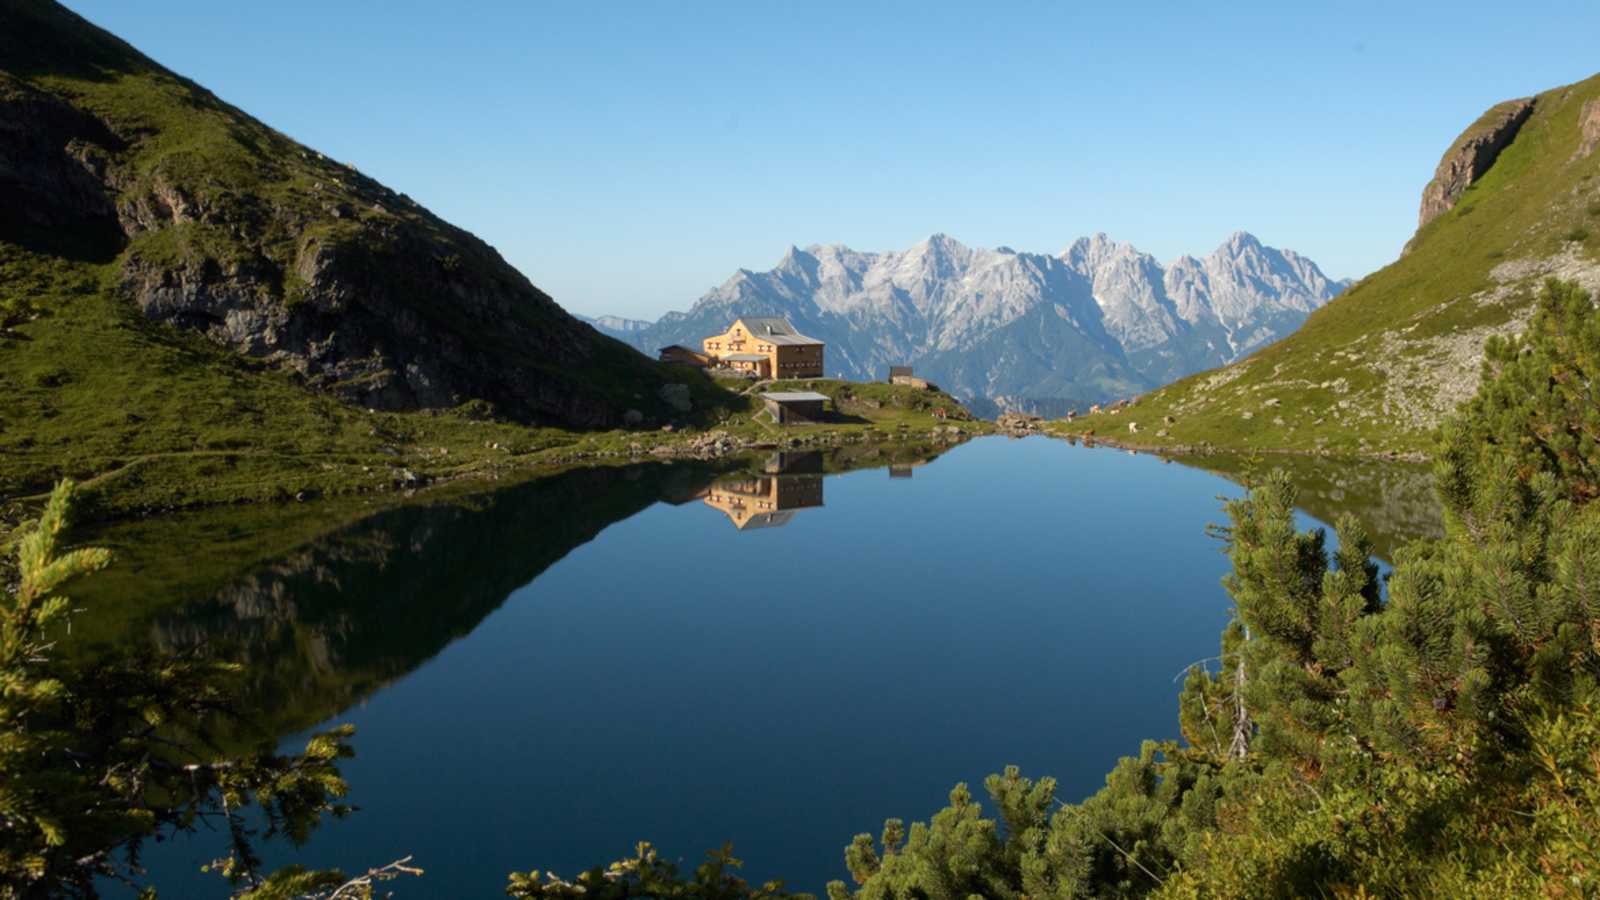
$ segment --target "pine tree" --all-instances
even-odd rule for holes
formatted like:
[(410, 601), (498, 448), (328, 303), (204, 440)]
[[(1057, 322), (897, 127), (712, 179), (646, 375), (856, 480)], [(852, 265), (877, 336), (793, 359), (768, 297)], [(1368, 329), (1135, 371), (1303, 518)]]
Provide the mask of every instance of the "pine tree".
[[(53, 654), (49, 632), (67, 617), (70, 604), (64, 590), (70, 581), (106, 566), (111, 554), (97, 548), (69, 549), (65, 543), (75, 496), (72, 483), (57, 485), (36, 524), (19, 541), (19, 585), (14, 595), (0, 601), (0, 824), (0, 897), (95, 897), (101, 879), (138, 884), (137, 854), (146, 840), (216, 822), (230, 838), (228, 854), (216, 867), (237, 888), (256, 898), (315, 896), (347, 882), (339, 873), (294, 869), (270, 875), (262, 870), (255, 843), (279, 835), (302, 843), (325, 815), (344, 815), (349, 809), (338, 801), (347, 790), (336, 764), (350, 755), (348, 726), (313, 736), (301, 754), (278, 754), (269, 747), (230, 757), (220, 756), (211, 725), (230, 707), (235, 673), (232, 666), (158, 657), (106, 658), (85, 666), (70, 666)], [(343, 896), (362, 896), (359, 882)]]
[[(1180, 699), (1180, 726), (1188, 747), (1146, 745), (1138, 758), (1123, 759), (1100, 792), (1080, 805), (1060, 807), (1041, 829), (1026, 781), (1010, 771), (990, 788), (1008, 826), (999, 838), (961, 845), (961, 867), (1033, 897), (1513, 896), (1592, 897), (1600, 894), (1600, 620), (1600, 492), (1600, 321), (1590, 297), (1574, 285), (1551, 282), (1524, 337), (1490, 343), (1480, 393), (1441, 431), (1436, 478), (1446, 512), (1446, 536), (1401, 549), (1383, 599), (1368, 537), (1353, 519), (1337, 523), (1338, 548), (1330, 555), (1323, 532), (1295, 529), (1293, 487), (1276, 474), (1228, 505), (1229, 592), (1236, 605), (1215, 673), (1198, 664), (1188, 674)], [(943, 873), (955, 857), (949, 846), (924, 848), (915, 864), (890, 865), (905, 851), (878, 853), (863, 835), (848, 854), (866, 877), (857, 897), (916, 897), (925, 885), (906, 873)], [(988, 834), (964, 793), (951, 808), (977, 834)]]

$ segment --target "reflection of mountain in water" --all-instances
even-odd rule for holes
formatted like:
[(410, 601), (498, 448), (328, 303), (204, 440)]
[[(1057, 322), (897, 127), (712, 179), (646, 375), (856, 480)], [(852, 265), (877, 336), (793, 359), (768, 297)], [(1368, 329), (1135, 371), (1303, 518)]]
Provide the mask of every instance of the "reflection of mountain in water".
[(726, 515), (738, 530), (781, 527), (790, 523), (797, 510), (824, 505), (821, 453), (780, 453), (773, 454), (760, 473), (716, 480), (705, 492), (704, 503)]
[(1345, 513), (1355, 514), (1370, 534), (1378, 557), (1392, 561), (1396, 550), (1413, 540), (1436, 538), (1443, 536), (1442, 507), (1436, 495), (1431, 471), (1426, 465), (1378, 460), (1338, 461), (1306, 456), (1277, 456), (1253, 462), (1233, 455), (1179, 457), (1181, 463), (1208, 471), (1241, 483), (1260, 478), (1275, 468), (1286, 471), (1299, 492), (1298, 507), (1317, 519), (1332, 525)]
[[(386, 510), (273, 559), (244, 564), (250, 574), (219, 573), (210, 584), (190, 577), (179, 586), (169, 581), (173, 570), (141, 566), (139, 556), (168, 554), (171, 543), (143, 546), (107, 535), (113, 545), (121, 545), (117, 589), (121, 596), (174, 598), (133, 612), (102, 597), (78, 622), (80, 633), (100, 635), (79, 649), (82, 654), (145, 647), (169, 653), (194, 653), (241, 663), (247, 687), (247, 717), (277, 735), (299, 730), (331, 717), (390, 681), (400, 678), (473, 629), (518, 589), (609, 526), (661, 501), (677, 505), (709, 498), (712, 484), (741, 465), (731, 483), (767, 485), (778, 515), (821, 504), (823, 473), (927, 458), (943, 448), (861, 447), (833, 453), (779, 453), (767, 458), (581, 469), (480, 495)], [(217, 529), (201, 516), (181, 542), (203, 558)]]
[(243, 663), (252, 709), (276, 733), (307, 727), (338, 712), (387, 682), (404, 675), (476, 626), (514, 591), (609, 526), (663, 499), (691, 498), (716, 476), (716, 470), (696, 465), (641, 465), (572, 471), (464, 501), (398, 508), (377, 514), (340, 533), (297, 550), (223, 586), (208, 598), (162, 609), (148, 621), (149, 641), (164, 652), (198, 652)]

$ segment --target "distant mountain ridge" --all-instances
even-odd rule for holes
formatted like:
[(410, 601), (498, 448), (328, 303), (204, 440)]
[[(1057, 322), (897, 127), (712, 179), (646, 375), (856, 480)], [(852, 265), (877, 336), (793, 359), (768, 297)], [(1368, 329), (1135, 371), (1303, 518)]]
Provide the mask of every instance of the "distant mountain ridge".
[(1288, 333), (1348, 284), (1328, 278), (1312, 261), (1292, 251), (1271, 248), (1241, 230), (1204, 258), (1183, 256), (1166, 265), (1129, 244), (1099, 234), (1077, 240), (1059, 255), (972, 248), (939, 233), (905, 251), (859, 252), (839, 244), (792, 247), (769, 272), (741, 270), (686, 311), (668, 313), (652, 325), (618, 335), (647, 353), (676, 342), (693, 346), (740, 315), (787, 316), (802, 332), (826, 341), (828, 374), (863, 380), (882, 378), (890, 364), (910, 364), (985, 415), (1009, 408), (1051, 413), (1141, 392), (1202, 369), (1228, 363)]
[(649, 327), (654, 323), (647, 320), (633, 319), (612, 315), (603, 315), (595, 317), (586, 316), (581, 314), (574, 314), (576, 318), (594, 327), (601, 332), (614, 337), (624, 338), (628, 335)]

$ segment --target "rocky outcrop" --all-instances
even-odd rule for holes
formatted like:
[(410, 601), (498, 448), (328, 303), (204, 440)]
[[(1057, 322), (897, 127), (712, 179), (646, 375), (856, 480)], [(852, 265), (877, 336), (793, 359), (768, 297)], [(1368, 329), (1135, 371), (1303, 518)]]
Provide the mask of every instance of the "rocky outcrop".
[(1000, 414), (996, 420), (996, 425), (1002, 432), (1015, 436), (1030, 434), (1039, 430), (1043, 421), (1040, 416), (1016, 411), (1007, 411)]
[(1464, 191), (1490, 168), (1503, 150), (1512, 142), (1534, 108), (1534, 98), (1523, 98), (1502, 103), (1494, 107), (1457, 140), (1444, 155), (1432, 179), (1424, 189), (1420, 206), (1418, 225), (1419, 229), (1455, 206)]
[(124, 241), (116, 212), (103, 182), (107, 148), (116, 148), (119, 142), (100, 121), (56, 98), (0, 73), (0, 240), (38, 251), (72, 258), (103, 260), (115, 255)]
[(1577, 153), (1576, 158), (1588, 157), (1600, 144), (1600, 99), (1587, 101), (1580, 112), (1580, 143)]

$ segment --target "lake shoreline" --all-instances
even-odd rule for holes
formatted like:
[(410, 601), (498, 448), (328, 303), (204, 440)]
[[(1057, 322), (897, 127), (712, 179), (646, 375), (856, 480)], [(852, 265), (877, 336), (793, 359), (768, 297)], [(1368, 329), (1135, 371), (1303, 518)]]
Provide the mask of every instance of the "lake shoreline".
[(1165, 456), (1233, 456), (1272, 455), (1335, 461), (1359, 461), (1424, 463), (1432, 461), (1431, 455), (1419, 451), (1337, 452), (1275, 447), (1242, 449), (1220, 447), (1213, 445), (1140, 443), (1091, 434), (1068, 433), (1042, 428), (1028, 432), (1076, 444), (1081, 442), (1086, 446), (1099, 446)]

